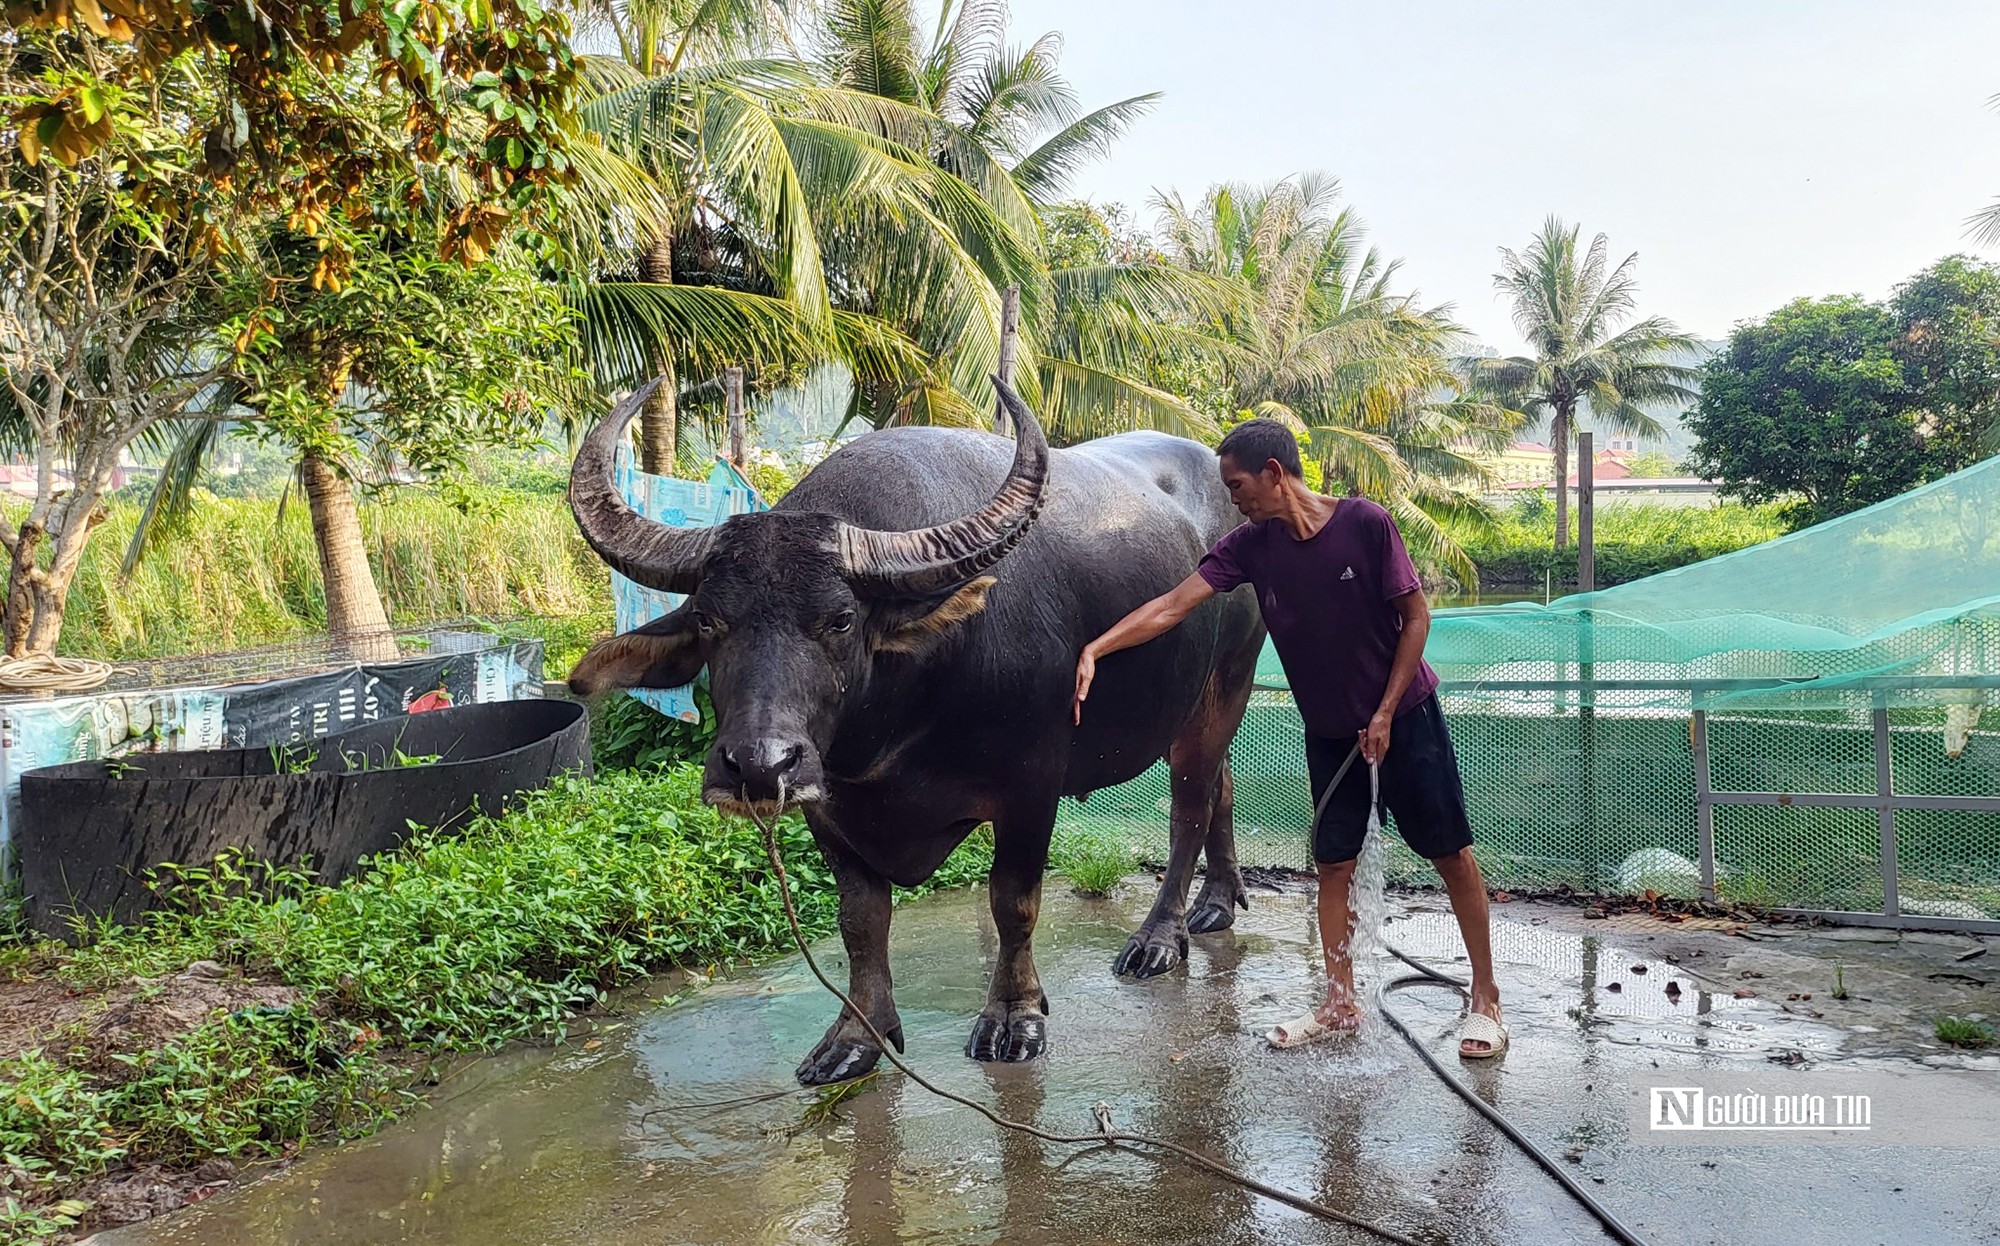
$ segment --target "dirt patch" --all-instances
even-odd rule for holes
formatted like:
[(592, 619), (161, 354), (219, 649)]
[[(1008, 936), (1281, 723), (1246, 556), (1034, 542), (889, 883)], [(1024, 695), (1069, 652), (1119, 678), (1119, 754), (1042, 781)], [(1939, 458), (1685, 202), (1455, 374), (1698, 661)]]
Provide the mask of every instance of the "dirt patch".
[(253, 982), (211, 961), (200, 961), (169, 977), (136, 980), (107, 988), (79, 988), (52, 976), (0, 982), (0, 1058), (10, 1058), (39, 1047), (52, 1059), (73, 1067), (105, 1072), (112, 1064), (111, 1055), (157, 1048), (219, 1016), (254, 1007), (287, 1008), (301, 997), (296, 988)]
[(90, 1205), (80, 1232), (91, 1232), (134, 1223), (197, 1203), (228, 1187), (237, 1175), (237, 1167), (228, 1160), (213, 1159), (192, 1170), (176, 1171), (152, 1165), (109, 1173), (86, 1184), (74, 1195)]

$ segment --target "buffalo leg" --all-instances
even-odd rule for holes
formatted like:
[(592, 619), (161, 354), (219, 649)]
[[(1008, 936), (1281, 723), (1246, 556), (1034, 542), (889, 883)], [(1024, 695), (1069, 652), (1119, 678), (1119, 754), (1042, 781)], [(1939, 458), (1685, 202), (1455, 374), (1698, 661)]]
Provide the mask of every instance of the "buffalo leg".
[(1032, 936), (1037, 919), (1055, 814), (1052, 802), (1047, 808), (1025, 816), (1004, 816), (995, 822), (995, 857), (989, 885), (990, 904), (1000, 942), (990, 983), (988, 1003), (974, 1023), (965, 1052), (980, 1061), (1023, 1061), (1037, 1058), (1046, 1050), (1048, 1001), (1032, 958)]
[(1225, 754), (1216, 780), (1204, 850), (1204, 883), (1189, 914), (1188, 927), (1191, 933), (1200, 934), (1220, 931), (1233, 925), (1235, 908), (1249, 909), (1247, 894), (1235, 852), (1233, 829), (1233, 780), (1229, 760)]
[(1207, 846), (1211, 852), (1210, 877), (1203, 890), (1198, 911), (1202, 921), (1196, 933), (1222, 929), (1232, 923), (1234, 905), (1245, 902), (1234, 855), (1232, 822), (1224, 820), (1218, 839), (1214, 820), (1217, 812), (1233, 815), (1233, 797), (1225, 801), (1227, 752), (1248, 701), (1252, 668), (1235, 663), (1215, 669), (1194, 712), (1173, 739), (1167, 757), (1172, 785), (1169, 860), (1153, 909), (1114, 962), (1114, 973), (1148, 977), (1172, 970), (1186, 957), (1190, 927), (1185, 902), (1197, 858)]
[[(835, 877), (838, 893), (838, 923), (849, 962), (849, 997), (876, 1029), (901, 1051), (904, 1045), (900, 1021), (893, 999), (887, 947), (891, 913), (890, 883), (841, 845), (838, 838), (809, 817), (820, 849)], [(881, 1057), (881, 1048), (860, 1021), (844, 1010), (796, 1070), (797, 1079), (807, 1086), (851, 1080), (871, 1071)]]

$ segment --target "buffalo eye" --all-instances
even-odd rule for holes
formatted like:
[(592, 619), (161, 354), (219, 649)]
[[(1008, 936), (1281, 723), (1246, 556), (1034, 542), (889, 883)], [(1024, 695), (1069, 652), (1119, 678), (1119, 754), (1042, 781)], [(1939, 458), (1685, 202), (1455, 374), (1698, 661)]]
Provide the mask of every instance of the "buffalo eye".
[(830, 617), (824, 624), (824, 630), (831, 634), (844, 634), (850, 631), (855, 623), (856, 615), (852, 609), (846, 609)]
[(710, 616), (696, 611), (693, 615), (693, 621), (698, 634), (704, 638), (710, 638), (714, 636), (717, 630), (715, 622)]

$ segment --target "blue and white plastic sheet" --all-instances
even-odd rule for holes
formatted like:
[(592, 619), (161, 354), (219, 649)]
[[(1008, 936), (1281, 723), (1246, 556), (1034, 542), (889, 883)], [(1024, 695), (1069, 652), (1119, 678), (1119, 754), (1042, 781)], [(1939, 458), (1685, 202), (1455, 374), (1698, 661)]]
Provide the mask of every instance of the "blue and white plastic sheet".
[[(614, 464), (614, 482), (629, 505), (646, 518), (676, 528), (691, 528), (718, 525), (732, 516), (769, 509), (749, 481), (725, 460), (717, 460), (705, 483), (649, 474), (636, 469), (628, 452), (621, 448)], [(643, 587), (614, 572), (612, 576), (616, 628), (621, 634), (641, 626), (680, 606), (684, 597)], [(663, 714), (689, 723), (701, 721), (691, 685), (667, 690), (631, 690), (631, 695)]]

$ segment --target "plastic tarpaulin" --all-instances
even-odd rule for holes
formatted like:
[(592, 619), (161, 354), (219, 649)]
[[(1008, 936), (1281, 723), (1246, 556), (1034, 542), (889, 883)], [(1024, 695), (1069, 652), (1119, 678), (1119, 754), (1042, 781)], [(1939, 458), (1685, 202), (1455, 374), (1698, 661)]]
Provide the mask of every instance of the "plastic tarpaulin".
[[(621, 447), (614, 468), (614, 481), (629, 505), (644, 517), (669, 526), (690, 528), (718, 525), (731, 516), (769, 509), (753, 487), (729, 462), (718, 458), (705, 483), (644, 473), (633, 464), (630, 454)], [(612, 576), (616, 628), (623, 634), (677, 608), (683, 597), (643, 587), (614, 572)], [(691, 685), (669, 690), (631, 690), (629, 694), (663, 714), (689, 722), (699, 722), (700, 714)]]

